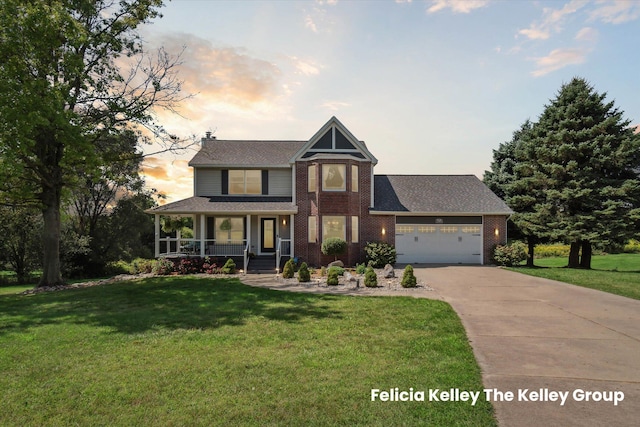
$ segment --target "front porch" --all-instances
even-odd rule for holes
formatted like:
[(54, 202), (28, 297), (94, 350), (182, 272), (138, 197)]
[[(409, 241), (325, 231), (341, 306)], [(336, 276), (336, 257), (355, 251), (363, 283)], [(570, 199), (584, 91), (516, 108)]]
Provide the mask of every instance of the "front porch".
[(250, 264), (251, 259), (260, 260), (260, 271), (264, 271), (265, 260), (272, 259), (270, 270), (279, 271), (284, 260), (293, 257), (293, 214), (267, 213), (236, 215), (213, 213), (176, 214), (167, 215), (155, 213), (155, 256), (173, 258), (190, 256), (224, 258), (233, 258), (237, 261), (241, 260), (242, 264), (238, 264), (238, 268), (245, 272), (251, 271)]

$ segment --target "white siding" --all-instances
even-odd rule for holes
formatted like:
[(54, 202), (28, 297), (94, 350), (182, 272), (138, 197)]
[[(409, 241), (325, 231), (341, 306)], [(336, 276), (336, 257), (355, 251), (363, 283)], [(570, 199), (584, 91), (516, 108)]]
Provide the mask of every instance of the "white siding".
[(269, 171), (269, 196), (292, 196), (292, 169), (273, 169)]
[(219, 170), (208, 168), (195, 168), (194, 172), (196, 183), (196, 196), (214, 196), (221, 195), (221, 171)]

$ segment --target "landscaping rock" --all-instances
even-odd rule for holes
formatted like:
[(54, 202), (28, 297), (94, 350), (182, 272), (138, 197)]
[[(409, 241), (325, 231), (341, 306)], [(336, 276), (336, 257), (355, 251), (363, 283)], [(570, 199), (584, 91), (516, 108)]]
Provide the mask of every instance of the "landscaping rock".
[(339, 259), (328, 264), (328, 268), (335, 266), (342, 267), (344, 267), (344, 263), (341, 261)]
[(391, 278), (396, 278), (394, 268), (390, 264), (386, 264), (383, 270), (383, 274), (384, 278), (388, 279)]

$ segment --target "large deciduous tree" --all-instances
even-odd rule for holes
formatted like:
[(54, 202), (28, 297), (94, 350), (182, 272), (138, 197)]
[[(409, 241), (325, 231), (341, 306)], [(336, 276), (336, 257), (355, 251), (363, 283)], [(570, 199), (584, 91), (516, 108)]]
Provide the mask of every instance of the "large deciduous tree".
[(181, 85), (175, 74), (177, 59), (160, 50), (153, 56), (144, 52), (137, 28), (159, 16), (162, 0), (0, 0), (0, 143), (1, 181), (14, 183), (2, 190), (14, 199), (36, 201), (41, 209), (44, 223), (43, 242), (43, 272), (39, 286), (56, 285), (62, 281), (60, 270), (60, 213), (63, 190), (72, 184), (77, 177), (76, 171), (99, 166), (101, 161), (95, 146), (108, 135), (121, 134), (125, 128), (147, 129), (156, 135), (162, 134), (162, 127), (155, 125), (152, 107), (170, 107), (178, 100)]

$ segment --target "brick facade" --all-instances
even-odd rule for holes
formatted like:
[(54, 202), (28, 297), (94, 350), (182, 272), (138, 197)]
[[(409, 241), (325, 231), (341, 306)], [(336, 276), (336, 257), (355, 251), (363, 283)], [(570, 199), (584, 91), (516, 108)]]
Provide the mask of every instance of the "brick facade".
[[(372, 166), (371, 162), (351, 159), (316, 159), (305, 161), (299, 161), (295, 163), (296, 185), (296, 203), (298, 207), (298, 213), (295, 217), (295, 255), (313, 266), (326, 265), (334, 259), (321, 253), (322, 231), (322, 216), (345, 216), (347, 252), (339, 257), (348, 267), (365, 261), (364, 246), (371, 241), (384, 241), (393, 245), (395, 230), (394, 216), (370, 215)], [(346, 191), (322, 191), (322, 165), (337, 164), (346, 165)], [(316, 165), (316, 191), (308, 192), (308, 169), (309, 165)], [(317, 234), (314, 242), (309, 241), (308, 221), (310, 216), (316, 217)], [(359, 217), (359, 236), (357, 242), (352, 242), (351, 216)], [(351, 165), (358, 165), (358, 191), (351, 191)]]
[(507, 217), (503, 215), (487, 215), (483, 217), (483, 264), (487, 265), (493, 263), (493, 253), (496, 246), (506, 244), (507, 240)]

